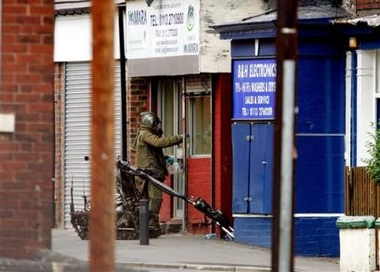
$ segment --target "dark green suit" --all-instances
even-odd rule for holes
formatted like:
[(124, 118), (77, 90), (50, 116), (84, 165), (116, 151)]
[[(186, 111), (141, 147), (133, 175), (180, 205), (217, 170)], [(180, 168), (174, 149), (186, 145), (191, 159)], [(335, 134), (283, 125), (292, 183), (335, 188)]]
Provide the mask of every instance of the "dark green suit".
[[(161, 137), (157, 131), (147, 126), (142, 125), (139, 129), (133, 148), (136, 153), (136, 166), (142, 169), (147, 168), (154, 169), (153, 177), (163, 182), (168, 174), (165, 157), (162, 149), (168, 147), (181, 143), (184, 138), (180, 135), (165, 137)], [(147, 186), (149, 199), (149, 209), (151, 213), (157, 217), (157, 225), (158, 223), (158, 217), (163, 199), (162, 196), (162, 191), (154, 185), (149, 182)], [(136, 176), (136, 186), (144, 196), (144, 190), (146, 190), (145, 181), (142, 180)]]

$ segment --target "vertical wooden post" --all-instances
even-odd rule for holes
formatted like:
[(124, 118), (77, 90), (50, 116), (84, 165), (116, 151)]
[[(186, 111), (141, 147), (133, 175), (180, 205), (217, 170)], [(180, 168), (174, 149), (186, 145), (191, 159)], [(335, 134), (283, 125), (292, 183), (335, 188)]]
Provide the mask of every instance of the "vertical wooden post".
[(296, 157), (296, 152), (294, 134), (295, 134), (296, 90), (297, 30), (297, 1), (289, 0), (277, 0), (276, 54), (277, 65), (276, 86), (275, 131), (274, 138), (274, 147), (273, 190), (273, 217), (272, 240), (272, 271), (277, 272), (284, 272), (293, 271), (294, 262), (293, 259), (294, 253), (293, 230), (294, 198), (294, 161)]
[(92, 139), (91, 166), (91, 204), (89, 221), (90, 245), (90, 271), (104, 271), (111, 272), (115, 270), (114, 259), (115, 231), (115, 207), (114, 203), (115, 181), (114, 164), (115, 166), (114, 141), (114, 68), (115, 63), (114, 58), (114, 34), (115, 8), (113, 0), (93, 0), (91, 9), (92, 17), (93, 56), (92, 65), (92, 131), (91, 135)]

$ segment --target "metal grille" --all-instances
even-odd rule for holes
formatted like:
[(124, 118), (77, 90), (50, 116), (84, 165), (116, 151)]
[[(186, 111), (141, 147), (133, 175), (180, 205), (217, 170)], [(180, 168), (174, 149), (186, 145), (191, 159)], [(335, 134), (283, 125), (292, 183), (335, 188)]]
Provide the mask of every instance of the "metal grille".
[[(84, 196), (90, 196), (90, 162), (85, 160), (85, 156), (90, 156), (91, 150), (91, 89), (91, 66), (89, 62), (82, 63), (67, 63), (66, 67), (65, 84), (66, 88), (65, 93), (64, 154), (64, 176), (63, 180), (64, 192), (64, 228), (71, 228), (70, 217), (70, 206), (71, 198), (70, 191), (73, 187), (73, 198), (76, 211), (84, 208)], [(116, 63), (115, 70), (115, 156), (121, 155), (121, 92), (119, 67), (119, 63)]]

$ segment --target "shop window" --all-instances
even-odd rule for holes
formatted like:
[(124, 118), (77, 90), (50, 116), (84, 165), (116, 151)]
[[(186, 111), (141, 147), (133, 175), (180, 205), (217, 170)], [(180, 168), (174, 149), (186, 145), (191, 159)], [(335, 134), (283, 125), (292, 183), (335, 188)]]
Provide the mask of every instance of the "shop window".
[[(164, 133), (164, 136), (170, 136), (180, 134), (179, 124), (181, 115), (182, 115), (181, 110), (179, 106), (180, 97), (179, 93), (180, 87), (177, 80), (168, 79), (166, 80), (160, 80), (158, 86), (159, 86), (158, 93), (158, 114), (162, 121), (161, 127)], [(163, 149), (164, 155), (174, 155), (176, 147), (172, 146)]]
[(191, 155), (209, 155), (211, 152), (212, 137), (211, 122), (211, 102), (210, 95), (207, 91), (202, 93), (188, 93), (188, 120), (190, 139), (190, 149)]

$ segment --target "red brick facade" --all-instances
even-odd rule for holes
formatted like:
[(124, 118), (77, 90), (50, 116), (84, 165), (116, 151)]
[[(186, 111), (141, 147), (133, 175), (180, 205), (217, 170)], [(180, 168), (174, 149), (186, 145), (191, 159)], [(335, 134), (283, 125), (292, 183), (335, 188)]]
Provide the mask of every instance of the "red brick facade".
[[(221, 210), (227, 216), (232, 219), (231, 211), (232, 195), (232, 156), (231, 133), (231, 74), (214, 75), (213, 86), (213, 113), (212, 117), (213, 121), (213, 149), (211, 158), (189, 158), (187, 163), (188, 179), (188, 196), (201, 197), (213, 207)], [(188, 206), (188, 227), (190, 232), (199, 233), (204, 233), (209, 231), (218, 231), (218, 228), (212, 230), (210, 224), (211, 220), (202, 213), (189, 205)]]
[(232, 216), (231, 212), (232, 208), (232, 152), (231, 126), (232, 106), (231, 100), (232, 92), (232, 81), (231, 74), (220, 74), (216, 81), (214, 101), (214, 132), (215, 130), (214, 139), (214, 152), (213, 156), (215, 187), (215, 199), (216, 207), (222, 210), (226, 216), (228, 216), (232, 221)]
[(137, 134), (137, 131), (140, 125), (140, 114), (141, 112), (149, 110), (149, 104), (148, 79), (142, 78), (133, 78), (128, 81), (127, 85), (127, 125), (127, 150), (129, 160), (133, 163), (134, 161), (134, 155), (130, 151), (135, 138)]
[(379, 10), (380, 8), (380, 1), (378, 0), (357, 0), (356, 3), (356, 9), (357, 11), (370, 10), (375, 10), (373, 9)]
[[(231, 217), (232, 181), (232, 154), (230, 125), (231, 109), (231, 74), (216, 75), (213, 88), (214, 98), (213, 106), (214, 108), (213, 118), (214, 126), (214, 148), (213, 155), (210, 157), (196, 157), (187, 159), (187, 197), (201, 197), (214, 207), (220, 209), (224, 212), (227, 211), (227, 216)], [(128, 148), (129, 158), (133, 163), (134, 155), (130, 151), (130, 147), (135, 138), (139, 123), (140, 118), (139, 113), (150, 109), (150, 103), (149, 88), (150, 84), (149, 79), (139, 78), (132, 78), (128, 83), (128, 110), (127, 114), (128, 130)], [(205, 233), (210, 231), (210, 219), (190, 205), (188, 205), (187, 208), (188, 231), (194, 233)], [(164, 193), (164, 200), (160, 215), (160, 219), (165, 222), (171, 221), (171, 212), (173, 205), (173, 198)], [(206, 75), (188, 76), (195, 84), (209, 77)], [(171, 186), (169, 177), (165, 182), (167, 185)], [(153, 111), (155, 105), (152, 104)], [(211, 157), (215, 158), (211, 161)]]
[(51, 247), (51, 231), (53, 215), (52, 202), (52, 185), (54, 158), (54, 146), (53, 59), (54, 1), (24, 1), (4, 0), (1, 4), (2, 17), (1, 26), (1, 77), (0, 100), (0, 114), (12, 114), (15, 118), (15, 128), (13, 132), (0, 132), (0, 256), (15, 258), (29, 258), (31, 253), (39, 249), (47, 249)]

